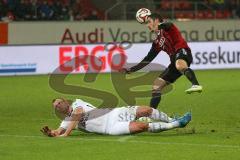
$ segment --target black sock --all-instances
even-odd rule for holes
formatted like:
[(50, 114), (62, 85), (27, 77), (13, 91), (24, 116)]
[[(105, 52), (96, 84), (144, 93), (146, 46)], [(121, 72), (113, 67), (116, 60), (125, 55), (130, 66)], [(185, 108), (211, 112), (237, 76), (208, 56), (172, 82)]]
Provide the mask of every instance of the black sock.
[(199, 84), (195, 75), (195, 74), (191, 68), (186, 68), (188, 69), (184, 70), (183, 74), (184, 72), (184, 74), (187, 78), (192, 84), (193, 85), (199, 85)]
[(152, 97), (150, 103), (150, 107), (157, 109), (155, 108), (157, 108), (159, 103), (160, 103), (161, 99), (161, 93), (160, 92), (158, 93), (152, 93)]

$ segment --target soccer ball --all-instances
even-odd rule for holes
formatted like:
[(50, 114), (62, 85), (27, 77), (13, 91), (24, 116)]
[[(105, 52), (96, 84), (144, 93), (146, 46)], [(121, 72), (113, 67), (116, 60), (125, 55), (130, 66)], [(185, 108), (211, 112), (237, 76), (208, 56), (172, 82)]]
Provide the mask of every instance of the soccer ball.
[(136, 13), (136, 20), (140, 23), (142, 24), (147, 22), (147, 18), (150, 14), (151, 16), (151, 11), (149, 9), (145, 8), (143, 8), (139, 9)]
[(141, 118), (137, 119), (138, 122), (141, 122), (150, 123), (154, 121), (150, 118), (148, 117), (139, 117)]

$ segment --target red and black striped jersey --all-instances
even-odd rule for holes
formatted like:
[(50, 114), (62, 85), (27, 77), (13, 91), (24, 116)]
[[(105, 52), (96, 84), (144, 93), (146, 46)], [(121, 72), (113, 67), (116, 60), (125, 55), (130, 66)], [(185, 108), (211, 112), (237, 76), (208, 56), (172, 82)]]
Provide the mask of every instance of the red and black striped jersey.
[(177, 54), (178, 50), (183, 49), (190, 50), (189, 46), (188, 46), (186, 41), (185, 41), (177, 27), (172, 23), (170, 22), (163, 22), (158, 26), (158, 30), (155, 38), (152, 44), (152, 46), (149, 52), (148, 53), (140, 63), (130, 68), (130, 71), (133, 72), (139, 70), (147, 65), (157, 56), (160, 51), (163, 51), (167, 53), (170, 57), (176, 54)]
[(159, 29), (157, 33), (156, 39), (153, 41), (153, 45), (152, 46), (156, 52), (164, 51), (165, 52), (170, 56), (176, 54), (178, 50), (183, 48), (189, 50), (191, 49), (188, 46), (186, 41), (185, 41), (177, 27), (173, 24), (169, 22), (166, 22), (159, 25)]

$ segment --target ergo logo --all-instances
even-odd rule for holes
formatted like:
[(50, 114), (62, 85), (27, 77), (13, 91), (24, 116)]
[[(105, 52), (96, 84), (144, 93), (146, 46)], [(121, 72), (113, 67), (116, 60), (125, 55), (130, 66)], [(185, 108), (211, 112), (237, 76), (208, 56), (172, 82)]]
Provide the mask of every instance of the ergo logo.
[[(106, 50), (106, 48), (102, 45), (98, 45), (91, 49), (89, 47), (82, 45), (78, 45), (80, 46), (61, 46), (59, 49), (59, 61), (60, 71), (65, 72), (73, 72), (71, 71), (82, 72), (87, 71), (90, 64), (94, 71), (99, 72), (106, 70), (107, 66), (108, 65), (111, 69), (112, 70), (118, 70), (123, 67), (123, 66), (126, 62), (126, 57), (125, 50), (120, 46), (115, 46), (110, 49)], [(116, 54), (120, 55), (120, 62), (117, 62), (113, 60), (113, 56)], [(70, 62), (74, 57), (74, 64), (69, 65), (66, 65), (66, 62)], [(96, 61), (96, 57), (100, 60), (101, 64), (97, 63)], [(80, 66), (82, 66), (83, 70), (80, 69)], [(97, 54), (102, 54), (100, 55), (102, 56), (97, 56)]]

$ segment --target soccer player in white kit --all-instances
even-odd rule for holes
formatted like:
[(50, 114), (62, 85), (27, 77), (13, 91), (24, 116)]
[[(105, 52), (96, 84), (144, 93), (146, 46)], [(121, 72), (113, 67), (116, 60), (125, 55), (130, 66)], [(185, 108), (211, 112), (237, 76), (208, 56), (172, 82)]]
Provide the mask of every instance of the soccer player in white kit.
[[(132, 134), (146, 131), (151, 132), (159, 132), (176, 128), (181, 128), (186, 126), (191, 120), (191, 113), (187, 113), (183, 116), (177, 119), (170, 118), (168, 115), (156, 109), (146, 106), (131, 106), (116, 108), (97, 108), (90, 104), (80, 99), (76, 99), (74, 102), (62, 98), (58, 98), (53, 100), (53, 106), (56, 111), (63, 116), (63, 120), (60, 125), (58, 129), (52, 130), (48, 128), (48, 126), (43, 127), (41, 130), (44, 134), (50, 137), (64, 137), (69, 136), (73, 129), (77, 129), (84, 130), (88, 132), (98, 133), (102, 134), (115, 135)], [(145, 122), (137, 121), (135, 120), (141, 117), (148, 117), (152, 119), (158, 122)]]

